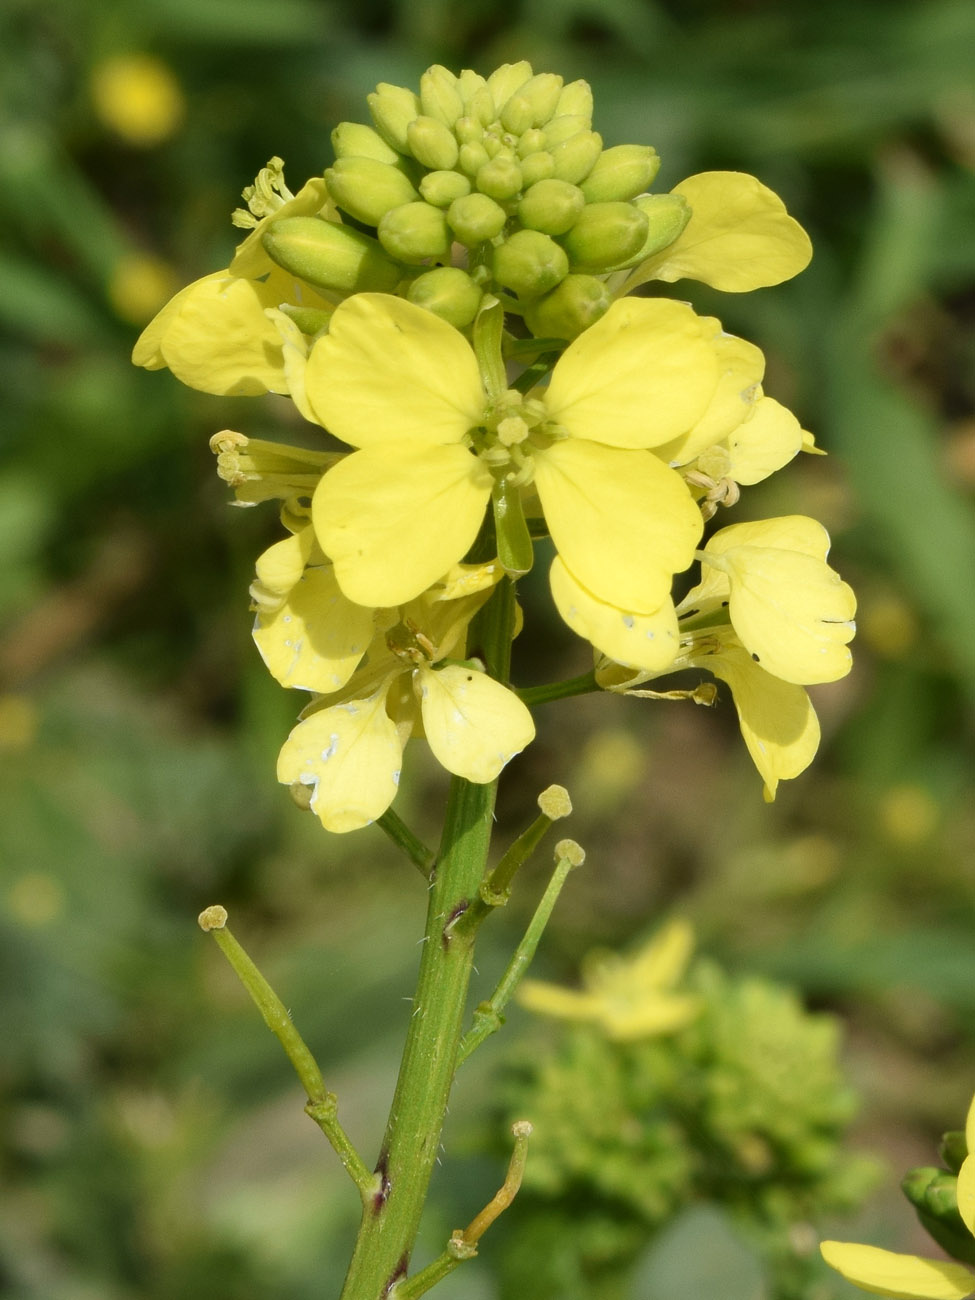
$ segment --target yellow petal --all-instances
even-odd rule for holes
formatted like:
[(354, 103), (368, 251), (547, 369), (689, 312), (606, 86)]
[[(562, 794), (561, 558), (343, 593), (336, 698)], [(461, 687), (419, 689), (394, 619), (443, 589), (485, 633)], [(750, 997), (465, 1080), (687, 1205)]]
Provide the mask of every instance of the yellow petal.
[(374, 625), (372, 610), (352, 603), (339, 590), (332, 565), (306, 569), (283, 605), (271, 613), (259, 613), (253, 634), (254, 640), (271, 675), (285, 687), (325, 694), (338, 690), (348, 681), (369, 645)]
[(602, 1011), (602, 1000), (592, 995), (565, 988), (548, 982), (526, 979), (518, 987), (516, 999), (521, 1006), (536, 1013), (563, 1019), (582, 1021), (598, 1020)]
[(639, 614), (618, 608), (598, 599), (574, 578), (558, 555), (550, 568), (550, 585), (556, 608), (569, 627), (603, 653), (620, 664), (655, 672), (665, 671), (676, 657), (679, 647), (677, 620), (672, 601), (668, 598), (659, 610), (651, 614)]
[[(837, 680), (848, 672), (853, 659), (847, 646), (855, 632), (856, 599), (850, 587), (813, 551), (828, 549), (828, 535), (816, 521), (793, 515), (780, 520), (734, 526), (721, 531), (710, 540), (704, 552), (726, 575), (730, 583), (729, 614), (736, 633), (755, 660), (774, 675), (789, 683), (808, 684)], [(733, 544), (740, 538), (768, 539), (765, 545)], [(796, 550), (775, 545), (792, 536)]]
[(965, 1300), (975, 1289), (975, 1272), (958, 1263), (923, 1259), (914, 1255), (900, 1254), (867, 1245), (824, 1241), (820, 1247), (824, 1260), (845, 1278), (862, 1289), (898, 1300)]
[(227, 279), (229, 271), (220, 270), (191, 283), (174, 295), (156, 314), (143, 330), (133, 348), (132, 357), (133, 364), (152, 370), (164, 368), (167, 364), (161, 350), (161, 343), (172, 322), (178, 317), (182, 304), (196, 294), (204, 291), (204, 286)]
[(265, 229), (269, 220), (279, 220), (286, 217), (301, 216), (312, 216), (331, 206), (324, 177), (314, 177), (307, 182), (293, 198), (281, 204), (269, 218), (261, 219), (238, 246), (229, 268), (235, 275), (254, 278), (264, 275), (277, 267), (264, 250), (261, 241)]
[(688, 567), (703, 527), (700, 513), (680, 476), (648, 451), (626, 450), (574, 438), (557, 442), (535, 456), (535, 483), (553, 540), (571, 574), (597, 599), (632, 613), (654, 614), (668, 598), (673, 574)]
[(309, 347), (307, 338), (293, 319), (277, 308), (268, 308), (265, 314), (278, 333), (282, 354), (282, 367), (286, 388), (301, 415), (311, 423), (318, 423), (317, 417), (307, 400), (305, 380)]
[(270, 596), (285, 597), (300, 579), (314, 543), (314, 533), (310, 525), (274, 544), (262, 553), (256, 561), (257, 581)]
[(439, 317), (404, 300), (385, 294), (356, 293), (334, 311), (327, 335), (317, 340), (311, 349), (306, 372), (306, 393), (320, 423), (346, 442), (359, 448), (407, 438), (419, 445), (458, 443), (483, 417), (484, 397), (474, 352), (463, 336)]
[(312, 714), (294, 728), (279, 754), (277, 776), (281, 783), (308, 786), (313, 789), (310, 805), (326, 830), (342, 834), (369, 824), (384, 813), (395, 797), (400, 775), (402, 748), (395, 725), (385, 711), (389, 682), (368, 699), (350, 700)]
[(620, 448), (652, 448), (685, 433), (702, 417), (718, 381), (718, 363), (710, 339), (714, 329), (687, 305), (664, 299), (633, 299), (614, 303), (602, 318), (572, 342), (556, 365), (543, 399), (553, 421), (565, 426), (573, 436)]
[(394, 606), (413, 599), (444, 575), (467, 552), (477, 535), (491, 491), (491, 474), (462, 445), (432, 446), (389, 442), (353, 453), (325, 474), (313, 496), (313, 524), (321, 546), (334, 563), (339, 584), (348, 598), (366, 606)]
[(957, 1191), (958, 1209), (963, 1221), (970, 1232), (975, 1236), (975, 1156), (968, 1156), (963, 1162), (959, 1171), (957, 1179)]
[(969, 1154), (975, 1155), (975, 1098), (974, 1096), (968, 1110), (966, 1118), (965, 1130), (966, 1140), (966, 1148)]
[(687, 276), (727, 292), (743, 292), (780, 283), (801, 272), (811, 259), (812, 247), (804, 229), (788, 214), (780, 198), (751, 175), (737, 172), (716, 171), (690, 176), (672, 191), (686, 198), (693, 212), (683, 232), (671, 245), (632, 271), (619, 292), (626, 293), (651, 279), (673, 282)]
[(829, 551), (830, 541), (828, 533), (821, 523), (808, 516), (790, 515), (726, 526), (712, 535), (704, 550), (709, 554), (722, 554), (738, 546), (770, 547), (798, 552), (825, 561)]
[(514, 693), (484, 673), (461, 665), (449, 665), (439, 670), (423, 667), (416, 670), (416, 687), (420, 700), (424, 732), (433, 754), (447, 771), (476, 783), (486, 783), (494, 780), (506, 764), (534, 738), (535, 730), (530, 712)]
[(792, 460), (802, 447), (803, 437), (800, 424), (791, 412), (772, 398), (763, 395), (757, 401), (748, 417), (727, 439), (731, 461), (730, 477), (741, 485), (751, 485), (763, 480)]
[[(684, 436), (656, 449), (660, 458), (670, 464), (686, 464), (704, 450), (722, 441), (748, 418), (760, 393), (759, 385), (764, 373), (765, 359), (760, 349), (742, 339), (718, 333), (711, 342), (719, 368), (719, 379), (706, 410), (694, 426)], [(720, 329), (719, 323), (714, 320), (713, 325)]]
[(719, 653), (699, 656), (690, 661), (693, 665), (705, 668), (729, 685), (738, 715), (741, 732), (750, 755), (764, 781), (769, 798), (774, 798), (778, 781), (796, 777), (810, 764), (818, 748), (820, 737), (818, 720), (807, 695), (802, 687), (773, 676), (754, 662), (743, 648), (729, 643)]

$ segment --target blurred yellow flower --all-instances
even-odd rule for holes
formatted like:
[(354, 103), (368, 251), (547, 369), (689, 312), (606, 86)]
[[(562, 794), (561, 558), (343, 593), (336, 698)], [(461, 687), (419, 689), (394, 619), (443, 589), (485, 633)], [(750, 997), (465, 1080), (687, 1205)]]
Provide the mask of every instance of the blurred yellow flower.
[(102, 122), (130, 145), (141, 148), (152, 147), (169, 138), (180, 126), (185, 116), (186, 106), (181, 87), (167, 64), (156, 56), (144, 53), (114, 55), (97, 63), (91, 72), (90, 87), (95, 111)]
[(174, 292), (176, 281), (172, 268), (160, 259), (141, 253), (130, 253), (122, 256), (112, 269), (107, 288), (109, 300), (120, 317), (132, 324), (142, 326), (151, 318)]

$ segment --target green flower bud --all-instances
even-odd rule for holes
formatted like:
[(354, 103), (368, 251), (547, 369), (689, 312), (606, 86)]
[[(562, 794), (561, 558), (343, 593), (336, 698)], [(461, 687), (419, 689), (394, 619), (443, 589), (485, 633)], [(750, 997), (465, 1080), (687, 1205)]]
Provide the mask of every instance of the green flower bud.
[(495, 134), (486, 131), (483, 138), (483, 146), (490, 160), (502, 153), (507, 151), (503, 141)]
[(463, 69), (457, 77), (457, 88), (464, 104), (465, 110), (469, 111), (471, 105), (475, 97), (487, 88), (487, 80), (472, 69)]
[(451, 241), (444, 212), (440, 209), (421, 201), (404, 204), (387, 212), (380, 220), (377, 231), (378, 239), (388, 253), (404, 262), (413, 263), (422, 262), (429, 258), (441, 258), (447, 254)]
[(467, 107), (467, 112), (484, 126), (488, 126), (495, 120), (496, 112), (492, 94), (485, 83), (475, 93), (471, 98)]
[(559, 97), (553, 116), (572, 115), (584, 118), (586, 128), (591, 126), (593, 110), (593, 96), (589, 84), (583, 80), (578, 80), (564, 86)]
[(475, 183), (478, 190), (492, 198), (501, 201), (511, 198), (519, 192), (522, 186), (522, 172), (520, 167), (511, 159), (499, 154), (479, 169), (476, 175)]
[(545, 132), (539, 128), (531, 128), (521, 134), (516, 147), (517, 156), (522, 159), (530, 154), (544, 150), (546, 146), (546, 139)]
[(454, 129), (455, 138), (462, 144), (481, 142), (485, 133), (480, 122), (474, 117), (466, 116), (458, 119)]
[(656, 175), (660, 165), (660, 159), (653, 148), (637, 145), (619, 145), (602, 152), (581, 187), (588, 202), (626, 201), (634, 198), (646, 190)]
[(461, 145), (459, 152), (459, 167), (469, 176), (474, 176), (489, 160), (489, 155), (483, 143), (479, 142), (468, 142)]
[(470, 246), (492, 239), (501, 232), (507, 219), (506, 211), (487, 195), (473, 193), (452, 202), (447, 213), (447, 221), (459, 241), (464, 244)]
[(939, 1148), (939, 1156), (952, 1172), (957, 1173), (968, 1154), (965, 1131), (951, 1131), (943, 1134)]
[(525, 308), (525, 321), (535, 338), (560, 338), (571, 341), (606, 313), (613, 300), (604, 281), (588, 275), (570, 274), (551, 291)]
[(407, 134), (408, 125), (420, 114), (422, 107), (418, 96), (408, 89), (380, 82), (375, 92), (366, 97), (375, 127), (384, 140), (400, 153), (408, 153)]
[(633, 256), (644, 244), (649, 224), (647, 216), (634, 203), (591, 203), (583, 209), (575, 225), (561, 240), (574, 269), (601, 270), (615, 266)]
[(454, 267), (439, 267), (424, 273), (410, 284), (407, 294), (409, 301), (435, 313), (450, 324), (461, 330), (473, 322), (481, 303), (482, 291), (465, 271)]
[(523, 60), (514, 64), (503, 64), (488, 77), (487, 86), (492, 96), (495, 109), (492, 120), (500, 115), (500, 109), (515, 92), (532, 77), (531, 64)]
[(349, 122), (342, 122), (331, 132), (331, 141), (336, 157), (365, 157), (389, 164), (402, 166), (404, 160), (374, 129), (364, 124)]
[(525, 227), (555, 236), (563, 234), (572, 228), (585, 205), (585, 198), (581, 189), (564, 181), (552, 178), (541, 180), (528, 189), (518, 205), (517, 214), (521, 224)]
[(583, 115), (564, 115), (552, 119), (544, 128), (545, 147), (550, 149), (582, 131), (590, 131), (591, 124)]
[(324, 173), (330, 195), (338, 206), (365, 224), (376, 226), (385, 211), (416, 199), (418, 195), (408, 177), (394, 166), (367, 157), (344, 157), (336, 160), (335, 165)]
[(523, 184), (526, 188), (553, 175), (554, 171), (554, 161), (551, 154), (547, 151), (538, 151), (527, 156), (523, 159), (521, 165), (523, 180)]
[(541, 126), (551, 118), (558, 102), (563, 84), (562, 78), (554, 74), (548, 73), (534, 75), (512, 95), (501, 109), (500, 120), (505, 129), (515, 134), (519, 134), (532, 127)]
[(388, 258), (376, 240), (350, 227), (312, 217), (296, 216), (271, 222), (262, 236), (262, 246), (275, 263), (291, 273), (317, 287), (344, 293), (367, 291), (391, 293), (403, 275), (402, 268)]
[(555, 287), (568, 273), (569, 263), (564, 250), (547, 235), (533, 230), (520, 230), (496, 247), (493, 253), (493, 273), (497, 281), (522, 297), (531, 298), (537, 297)]
[(331, 318), (332, 311), (323, 309), (302, 307), (287, 303), (281, 303), (281, 311), (295, 322), (303, 333), (307, 335), (316, 335), (327, 327)]
[(648, 226), (643, 244), (636, 253), (607, 269), (623, 269), (628, 266), (634, 266), (669, 246), (683, 230), (691, 216), (691, 208), (682, 195), (675, 194), (641, 195), (632, 204), (648, 217)]
[(471, 185), (468, 179), (459, 172), (447, 170), (429, 172), (421, 179), (419, 187), (422, 197), (429, 203), (441, 208), (447, 208), (454, 200), (470, 193)]
[(459, 151), (455, 137), (445, 124), (432, 116), (421, 115), (412, 122), (407, 129), (407, 141), (413, 157), (425, 167), (438, 170), (447, 170), (453, 168), (457, 161)]
[(441, 65), (433, 65), (420, 78), (420, 97), (423, 113), (451, 129), (464, 110), (464, 102), (458, 87), (458, 78), (446, 68)]
[(933, 1238), (949, 1255), (968, 1263), (975, 1262), (975, 1241), (962, 1220), (957, 1205), (957, 1184), (955, 1175), (934, 1167), (923, 1167), (909, 1172), (902, 1181), (902, 1190), (914, 1207), (920, 1222)]
[(554, 176), (578, 185), (591, 171), (602, 150), (602, 138), (597, 132), (583, 131), (563, 141), (551, 150), (554, 163)]

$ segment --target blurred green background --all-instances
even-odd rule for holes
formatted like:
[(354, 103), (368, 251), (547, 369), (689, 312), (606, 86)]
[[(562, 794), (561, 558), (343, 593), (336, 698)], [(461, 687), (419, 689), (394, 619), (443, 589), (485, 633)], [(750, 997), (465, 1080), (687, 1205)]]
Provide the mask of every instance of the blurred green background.
[[(860, 1219), (831, 1229), (903, 1248), (924, 1242), (894, 1187), (907, 1165), (930, 1161), (933, 1136), (960, 1122), (975, 1084), (975, 836), (971, 747), (975, 665), (975, 10), (968, 0), (668, 0), (356, 0), (7, 0), (0, 12), (0, 375), (3, 473), (0, 482), (0, 1110), (4, 1133), (0, 1287), (15, 1300), (224, 1300), (335, 1295), (357, 1218), (355, 1194), (303, 1110), (288, 1065), (194, 920), (201, 907), (219, 901), (309, 1038), (368, 1161), (377, 1149), (412, 988), (426, 890), (375, 828), (330, 838), (273, 782), (274, 758), (297, 706), (266, 674), (250, 641), (247, 590), (255, 554), (279, 534), (273, 508), (232, 511), (206, 443), (223, 426), (258, 436), (294, 436), (299, 422), (282, 399), (214, 399), (128, 364), (136, 333), (173, 290), (226, 263), (238, 236), (228, 215), (267, 158), (281, 154), (293, 189), (330, 162), (329, 130), (341, 119), (365, 120), (365, 96), (379, 80), (414, 86), (429, 63), (487, 71), (509, 59), (591, 81), (604, 141), (652, 143), (664, 159), (657, 189), (710, 167), (750, 170), (779, 193), (813, 236), (815, 260), (795, 283), (736, 297), (683, 283), (679, 292), (767, 351), (767, 391), (792, 407), (826, 450), (749, 491), (733, 518), (802, 511), (824, 520), (834, 540), (833, 561), (861, 596), (855, 670), (817, 695), (825, 742), (815, 766), (766, 807), (731, 710), (591, 697), (540, 710), (538, 740), (501, 783), (499, 841), (521, 831), (546, 783), (566, 783), (578, 809), (567, 829), (590, 853), (567, 887), (537, 972), (571, 982), (587, 949), (627, 946), (672, 912), (692, 919), (702, 948), (730, 969), (796, 983), (811, 1007), (836, 1010), (847, 1023), (844, 1061), (864, 1100), (853, 1146), (884, 1151), (892, 1171)], [(477, 1149), (497, 1110), (496, 1061), (540, 1031), (517, 1009), (458, 1084), (422, 1250), (426, 1258), (493, 1193), (502, 1165)], [(516, 670), (520, 685), (586, 670), (587, 652), (558, 624), (536, 575)], [(546, 878), (542, 859), (485, 937), (476, 993), (487, 996)], [(433, 840), (445, 782), (417, 749), (397, 809)], [(444, 1296), (496, 1297), (488, 1238), (480, 1260), (443, 1286)], [(820, 1297), (854, 1293), (824, 1278)]]

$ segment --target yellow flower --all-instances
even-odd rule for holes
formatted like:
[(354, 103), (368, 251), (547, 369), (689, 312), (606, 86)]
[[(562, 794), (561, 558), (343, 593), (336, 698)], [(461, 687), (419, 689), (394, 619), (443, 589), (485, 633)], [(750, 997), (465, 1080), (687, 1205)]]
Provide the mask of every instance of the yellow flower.
[[(382, 611), (371, 643), (363, 647), (354, 607), (333, 585), (329, 570), (309, 569), (274, 615), (260, 617), (256, 636), (270, 668), (285, 684), (314, 689), (314, 681), (345, 676), (353, 659), (366, 652), (364, 666), (347, 678), (343, 688), (312, 703), (281, 749), (277, 779), (307, 793), (309, 805), (326, 829), (340, 834), (365, 826), (383, 814), (394, 799), (399, 782), (404, 744), (420, 728), (436, 758), (448, 771), (478, 784), (493, 781), (508, 761), (531, 741), (535, 729), (528, 708), (510, 691), (471, 663), (444, 661), (462, 646), (468, 623), (500, 575), (497, 566), (482, 566), (481, 572), (454, 572), (432, 591), (396, 611)], [(373, 610), (362, 613), (373, 622)]]
[(662, 300), (620, 302), (565, 350), (546, 388), (526, 398), (516, 391), (487, 395), (473, 350), (461, 334), (434, 315), (388, 295), (359, 294), (337, 307), (328, 332), (311, 347), (305, 377), (305, 398), (321, 423), (358, 450), (325, 475), (312, 503), (316, 531), (346, 594), (362, 604), (391, 605), (413, 598), (464, 555), (478, 533), (488, 500), (500, 489), (536, 492), (556, 547), (573, 574), (601, 599), (645, 613), (657, 610), (669, 592), (672, 574), (688, 566), (702, 528), (700, 513), (681, 477), (651, 451), (695, 424), (710, 403), (719, 375), (712, 325), (683, 304)]
[(518, 1001), (530, 1010), (557, 1018), (596, 1023), (612, 1040), (631, 1041), (675, 1031), (694, 1020), (701, 1008), (700, 998), (675, 991), (684, 975), (693, 949), (693, 931), (685, 921), (675, 920), (665, 926), (631, 958), (603, 952), (589, 954), (583, 966), (583, 991), (574, 991), (541, 981), (525, 980), (518, 991)]
[(185, 115), (185, 102), (181, 88), (168, 66), (157, 57), (142, 53), (111, 56), (98, 63), (91, 73), (91, 91), (95, 109), (100, 119), (129, 144), (136, 147), (150, 147), (160, 143), (174, 133), (181, 124)]
[(651, 280), (671, 282), (690, 277), (727, 292), (743, 292), (780, 283), (800, 273), (811, 260), (811, 242), (802, 227), (789, 216), (781, 199), (754, 177), (739, 172), (709, 172), (688, 177), (672, 190), (689, 204), (692, 216), (677, 239), (629, 272), (621, 272), (612, 280), (615, 293), (620, 296)]
[[(975, 1292), (975, 1270), (955, 1261), (933, 1260), (860, 1244), (823, 1241), (820, 1248), (825, 1261), (850, 1282), (866, 1291), (899, 1300), (964, 1300)], [(957, 1208), (967, 1232), (975, 1236), (975, 1155), (969, 1154), (962, 1164), (957, 1176)], [(975, 1099), (968, 1110), (965, 1133), (968, 1153), (975, 1152)]]

